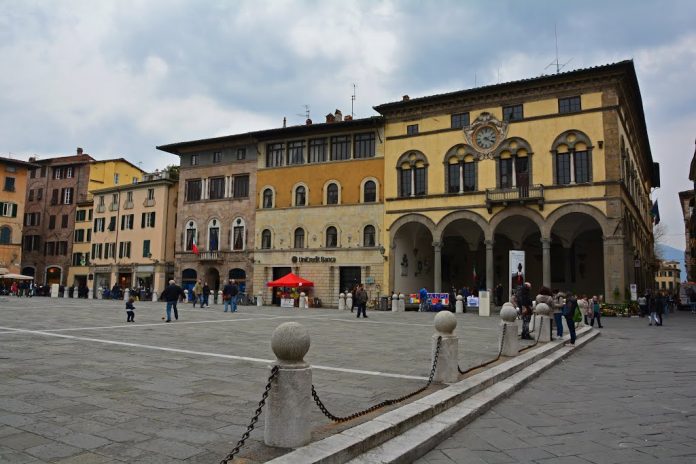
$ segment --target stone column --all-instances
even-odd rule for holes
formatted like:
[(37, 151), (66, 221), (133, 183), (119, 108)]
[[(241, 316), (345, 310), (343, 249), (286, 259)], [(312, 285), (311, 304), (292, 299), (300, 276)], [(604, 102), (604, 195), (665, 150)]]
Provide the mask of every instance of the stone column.
[(495, 288), (494, 281), (494, 263), (493, 248), (494, 242), (491, 240), (485, 240), (484, 243), (486, 247), (486, 288), (493, 290)]
[(462, 161), (459, 161), (459, 193), (464, 193), (464, 166)]
[(269, 393), (265, 410), (265, 420), (264, 441), (266, 445), (285, 448), (297, 448), (309, 443), (311, 439), (311, 413), (314, 406), (311, 395), (312, 377), (311, 368), (303, 359), (310, 347), (310, 339), (308, 331), (301, 325), (295, 322), (287, 322), (276, 328), (272, 335), (271, 342), (271, 347), (277, 358), (278, 372)]
[(441, 293), (441, 257), (442, 242), (433, 242), (434, 254), (434, 293)]
[[(623, 241), (625, 236), (619, 235), (617, 236), (603, 237), (604, 265), (604, 275), (605, 285), (604, 294), (605, 300), (609, 303), (620, 303), (623, 298), (624, 287), (625, 287)], [(615, 295), (615, 290), (618, 290), (618, 299)]]
[(504, 356), (513, 357), (518, 355), (520, 349), (517, 331), (517, 325), (514, 323), (517, 316), (517, 311), (511, 303), (507, 302), (503, 304), (500, 314), (502, 321), (500, 326), (502, 339), (501, 342), (502, 349), (501, 354)]
[(434, 317), (434, 323), (436, 331), (432, 338), (432, 353), (431, 360), (434, 361), (435, 351), (437, 347), (438, 337), (442, 337), (435, 374), (433, 378), (434, 382), (447, 383), (452, 383), (458, 381), (459, 376), (458, 367), (458, 337), (453, 334), (457, 324), (456, 318), (450, 311), (441, 311)]
[(550, 254), (551, 242), (550, 238), (546, 237), (542, 237), (541, 241), (542, 247), (542, 284), (548, 288), (551, 289), (551, 258)]

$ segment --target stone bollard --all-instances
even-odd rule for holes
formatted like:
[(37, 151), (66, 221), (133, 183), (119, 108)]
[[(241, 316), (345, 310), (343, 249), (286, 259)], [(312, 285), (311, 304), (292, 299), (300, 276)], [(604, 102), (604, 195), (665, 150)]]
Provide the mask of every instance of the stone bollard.
[(303, 292), (301, 292), (298, 299), (298, 309), (306, 309), (305, 293)]
[(551, 342), (551, 328), (552, 328), (550, 315), (551, 309), (546, 303), (541, 302), (541, 303), (536, 304), (534, 311), (535, 314), (539, 316), (539, 327), (538, 340), (541, 342)]
[(72, 297), (73, 299), (78, 298), (77, 291), (79, 289), (75, 286), (73, 287), (72, 288)]
[(341, 310), (345, 310), (346, 308), (345, 294), (344, 293), (340, 293), (339, 296), (338, 305), (338, 309)]
[(348, 292), (346, 295), (346, 309), (348, 310), (352, 310), (353, 306), (353, 298), (352, 293)]
[(397, 294), (393, 294), (391, 298), (391, 308), (392, 312), (398, 312), (399, 310), (399, 305), (398, 296)]
[(256, 302), (256, 306), (260, 308), (263, 304), (263, 292), (261, 291), (259, 291), (257, 295)]
[(400, 293), (398, 297), (399, 299), (398, 303), (399, 309), (397, 309), (401, 312), (405, 312), (405, 295), (402, 293)]
[(217, 295), (217, 299), (215, 300), (215, 304), (221, 304), (223, 300), (222, 293), (223, 293), (222, 290), (218, 290)]
[(97, 296), (99, 300), (102, 300), (103, 298), (103, 291), (102, 287), (98, 287), (97, 292)]
[(464, 313), (464, 305), (463, 296), (461, 295), (457, 295), (456, 298), (455, 309), (456, 313)]
[(152, 292), (152, 299), (151, 297), (152, 302), (157, 302), (158, 300), (158, 293), (156, 290)]
[(189, 300), (189, 293), (188, 289), (184, 289), (184, 293), (185, 297), (184, 298), (184, 302), (188, 302)]
[(509, 301), (503, 304), (500, 312), (500, 316), (502, 320), (501, 325), (501, 344), (502, 348), (501, 355), (511, 357), (518, 355), (519, 348), (519, 342), (517, 334), (517, 327), (515, 323), (517, 316), (517, 310)]
[(124, 301), (128, 301), (128, 300), (130, 297), (130, 289), (126, 288), (124, 292)]
[(68, 286), (64, 286), (63, 289), (63, 298), (68, 298), (69, 296), (69, 288)]
[(308, 331), (301, 325), (295, 322), (287, 322), (277, 327), (272, 334), (271, 347), (277, 358), (278, 372), (269, 393), (265, 410), (265, 422), (264, 441), (266, 445), (287, 448), (297, 448), (311, 442), (311, 412), (314, 405), (311, 397), (312, 377), (311, 368), (303, 359), (310, 346), (310, 337)]
[(449, 311), (439, 311), (434, 319), (434, 324), (436, 331), (432, 338), (432, 353), (431, 360), (434, 360), (438, 337), (442, 337), (435, 374), (433, 378), (435, 382), (446, 383), (452, 383), (458, 381), (459, 377), (458, 366), (458, 337), (453, 333), (457, 325), (456, 317)]
[(88, 299), (90, 299), (90, 300), (94, 298), (94, 292), (92, 287), (88, 288)]
[(490, 292), (481, 290), (479, 293), (479, 316), (490, 316)]
[(59, 294), (59, 285), (57, 284), (52, 284), (51, 287), (51, 298), (58, 298)]

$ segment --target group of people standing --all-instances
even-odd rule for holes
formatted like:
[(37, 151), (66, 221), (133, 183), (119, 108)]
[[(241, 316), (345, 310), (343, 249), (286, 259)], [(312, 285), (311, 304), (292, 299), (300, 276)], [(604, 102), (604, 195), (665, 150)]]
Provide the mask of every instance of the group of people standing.
[(357, 283), (353, 288), (352, 295), (353, 293), (353, 306), (349, 309), (352, 313), (356, 307), (357, 309), (357, 314), (356, 318), (360, 318), (362, 313), (363, 318), (367, 318), (366, 312), (366, 308), (368, 300), (368, 295), (363, 283)]
[(197, 303), (199, 304), (200, 308), (209, 307), (209, 302), (210, 288), (207, 282), (203, 283), (199, 279), (194, 286), (192, 290), (193, 294), (192, 299), (194, 309)]
[(4, 283), (0, 283), (0, 295), (4, 294), (8, 294), (12, 296), (20, 297), (24, 296), (27, 297), (31, 297), (35, 295), (36, 287), (33, 281), (28, 281), (24, 280), (20, 282), (14, 281), (7, 287)]
[(640, 316), (643, 317), (647, 316), (649, 320), (649, 326), (662, 326), (664, 317), (669, 312), (669, 308), (674, 305), (673, 298), (660, 291), (657, 295), (653, 295), (649, 290), (645, 294), (638, 298), (638, 303), (640, 310)]

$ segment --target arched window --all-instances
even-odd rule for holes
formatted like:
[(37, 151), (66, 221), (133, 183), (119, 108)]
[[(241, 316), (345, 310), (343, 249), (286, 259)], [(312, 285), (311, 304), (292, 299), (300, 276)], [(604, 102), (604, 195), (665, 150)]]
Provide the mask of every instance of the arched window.
[(295, 192), (295, 206), (306, 206), (306, 189), (305, 187), (300, 185), (300, 186), (296, 187)]
[(446, 180), (446, 193), (462, 193), (477, 190), (477, 155), (474, 149), (467, 145), (459, 145), (449, 150), (445, 156)]
[(187, 222), (186, 230), (184, 247), (186, 251), (192, 251), (194, 242), (197, 243), (197, 226), (195, 221), (191, 220)]
[(371, 225), (364, 226), (363, 235), (363, 247), (374, 247), (376, 243), (375, 236), (375, 227)]
[(6, 226), (2, 226), (4, 227), (0, 227), (0, 244), (11, 244), (11, 231), (10, 227)]
[(219, 242), (220, 234), (220, 222), (216, 219), (212, 219), (208, 225), (208, 251), (218, 251), (220, 248), (220, 240)]
[(300, 228), (296, 228), (294, 232), (294, 248), (304, 248), (305, 246), (305, 234), (304, 229)]
[(403, 154), (397, 163), (398, 189), (398, 195), (403, 198), (417, 196), (423, 196), (427, 194), (427, 173), (428, 163), (427, 159), (423, 153), (414, 151)]
[(376, 190), (377, 190), (375, 181), (370, 180), (365, 182), (364, 187), (364, 196), (363, 201), (366, 203), (376, 202), (377, 194)]
[(332, 183), (327, 186), (326, 195), (326, 203), (330, 205), (334, 205), (339, 203), (339, 193), (338, 184)]
[(557, 137), (552, 146), (554, 182), (557, 185), (565, 185), (577, 183), (588, 183), (592, 181), (592, 144), (588, 136), (581, 131), (571, 130), (563, 133)]
[(238, 217), (233, 220), (231, 242), (230, 240), (232, 251), (242, 251), (246, 249), (246, 236), (245, 223), (244, 219)]
[(265, 229), (262, 231), (261, 238), (261, 248), (264, 249), (270, 249), (272, 245), (272, 239), (271, 232), (269, 229)]
[(521, 195), (526, 196), (531, 182), (531, 157), (533, 154), (531, 147), (527, 141), (518, 137), (513, 137), (503, 141), (497, 149), (495, 153), (497, 174), (496, 184), (498, 188), (515, 188), (519, 189)]
[(332, 226), (331, 226), (326, 229), (326, 247), (329, 248), (336, 248), (338, 245), (338, 236), (336, 227)]
[(267, 188), (263, 191), (263, 195), (262, 206), (264, 209), (268, 209), (273, 208), (273, 193), (272, 189), (268, 188)]

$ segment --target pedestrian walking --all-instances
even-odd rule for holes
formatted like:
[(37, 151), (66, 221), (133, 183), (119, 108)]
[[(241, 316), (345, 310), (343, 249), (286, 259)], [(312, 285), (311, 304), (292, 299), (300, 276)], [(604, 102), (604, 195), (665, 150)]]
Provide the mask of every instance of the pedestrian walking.
[(130, 297), (126, 303), (125, 308), (126, 308), (127, 316), (127, 322), (134, 322), (134, 313), (135, 309), (134, 304), (134, 298)]
[(11, 295), (19, 297), (19, 290), (18, 285), (16, 281), (13, 281), (10, 289)]
[(654, 324), (656, 327), (658, 325), (657, 318), (658, 311), (658, 307), (661, 306), (661, 295), (657, 294), (654, 298), (650, 298), (649, 303), (649, 309), (650, 313), (649, 324), (651, 326)]
[(647, 303), (647, 299), (645, 295), (641, 295), (638, 299), (638, 303), (640, 311), (640, 317), (644, 317), (649, 314), (648, 313)]
[(237, 312), (237, 296), (239, 292), (238, 288), (234, 279), (230, 279), (228, 284), (225, 285), (223, 289), (223, 294), (224, 312), (228, 312), (228, 305), (231, 312)]
[(205, 307), (203, 306), (209, 307), (209, 303), (210, 289), (207, 282), (205, 282), (202, 289), (202, 296), (203, 300), (201, 304), (201, 308)]
[(202, 287), (201, 282), (199, 279), (195, 284), (192, 290), (193, 295), (192, 300), (193, 304), (193, 308), (195, 308), (197, 303), (202, 304), (202, 300), (201, 298), (203, 291)]
[(576, 336), (574, 318), (575, 312), (578, 308), (578, 304), (576, 298), (569, 292), (564, 304), (562, 312), (563, 316), (565, 319), (569, 330), (570, 336), (570, 344), (574, 345), (576, 340)]
[(419, 290), (419, 301), (420, 299), (419, 311), (423, 312), (429, 310), (428, 292), (426, 288), (424, 287)]
[(655, 312), (656, 314), (656, 318), (655, 322), (656, 326), (662, 326), (663, 324), (664, 315), (665, 307), (668, 303), (668, 301), (665, 294), (661, 293), (656, 302), (656, 308)]
[(516, 293), (517, 302), (519, 305), (523, 322), (521, 338), (531, 340), (533, 339), (530, 334), (529, 325), (531, 321), (532, 311), (532, 302), (530, 294), (531, 283), (526, 282), (519, 286)]
[(590, 303), (587, 298), (583, 293), (578, 300), (578, 304), (580, 312), (580, 322), (576, 324), (576, 328), (580, 328), (583, 324), (585, 325), (589, 325), (592, 318), (592, 308)]
[(597, 295), (592, 297), (591, 307), (592, 313), (591, 326), (594, 327), (595, 320), (597, 320), (598, 328), (603, 328), (601, 321), (601, 307)]
[(166, 301), (166, 322), (171, 322), (171, 311), (173, 308), (174, 316), (175, 320), (178, 320), (178, 313), (177, 304), (180, 298), (184, 298), (185, 294), (183, 290), (180, 286), (176, 285), (175, 281), (173, 279), (169, 281), (169, 284), (162, 293), (160, 297), (161, 300)]
[(367, 294), (362, 283), (361, 283), (356, 286), (356, 292), (355, 297), (357, 309), (357, 314), (356, 318), (360, 318), (362, 312), (363, 317), (367, 319), (366, 312), (366, 305), (368, 298)]

